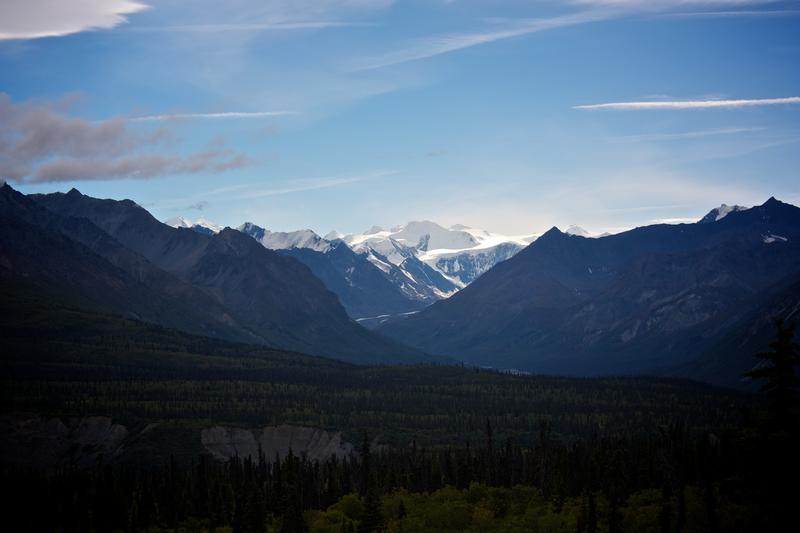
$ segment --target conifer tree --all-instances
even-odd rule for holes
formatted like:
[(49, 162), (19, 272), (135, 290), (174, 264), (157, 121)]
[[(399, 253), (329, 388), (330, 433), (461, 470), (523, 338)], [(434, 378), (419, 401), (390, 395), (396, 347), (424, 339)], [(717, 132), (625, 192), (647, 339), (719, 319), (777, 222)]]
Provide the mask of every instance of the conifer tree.
[(362, 442), (361, 455), (362, 493), (364, 505), (364, 512), (358, 528), (358, 533), (368, 533), (381, 530), (383, 519), (380, 510), (380, 499), (375, 486), (370, 445), (368, 435), (364, 433)]
[(761, 391), (766, 394), (770, 401), (770, 419), (775, 425), (774, 429), (787, 430), (794, 429), (793, 419), (796, 402), (796, 396), (799, 382), (796, 373), (796, 368), (800, 363), (800, 347), (794, 340), (795, 324), (786, 324), (783, 319), (776, 319), (774, 323), (776, 328), (776, 337), (770, 344), (771, 351), (757, 353), (756, 357), (762, 360), (763, 364), (744, 374), (755, 379), (763, 379), (767, 381), (761, 386)]

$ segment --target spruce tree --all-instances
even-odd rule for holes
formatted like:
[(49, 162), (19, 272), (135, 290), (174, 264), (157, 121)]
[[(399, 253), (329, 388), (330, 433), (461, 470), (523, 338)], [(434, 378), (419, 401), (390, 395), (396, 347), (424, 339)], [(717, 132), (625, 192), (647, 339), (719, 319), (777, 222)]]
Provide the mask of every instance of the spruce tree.
[(375, 484), (370, 446), (368, 436), (365, 431), (363, 437), (361, 451), (362, 496), (364, 504), (364, 512), (358, 528), (358, 533), (368, 533), (381, 530), (383, 523), (383, 518), (380, 511), (380, 499)]
[(752, 378), (767, 380), (762, 386), (761, 391), (766, 394), (770, 402), (770, 414), (769, 419), (774, 425), (774, 429), (790, 431), (794, 429), (793, 421), (797, 389), (800, 382), (797, 377), (795, 367), (800, 365), (800, 346), (794, 341), (795, 323), (788, 324), (782, 319), (776, 319), (774, 323), (776, 328), (776, 337), (770, 344), (771, 351), (757, 353), (756, 357), (762, 360), (763, 364), (744, 374)]

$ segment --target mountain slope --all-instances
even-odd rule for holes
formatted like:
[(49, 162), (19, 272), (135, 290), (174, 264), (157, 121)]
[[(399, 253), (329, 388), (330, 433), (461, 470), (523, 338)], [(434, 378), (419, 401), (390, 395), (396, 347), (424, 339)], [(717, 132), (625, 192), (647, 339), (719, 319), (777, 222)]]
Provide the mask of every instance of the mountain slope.
[(240, 232), (227, 228), (215, 235), (207, 235), (181, 228), (173, 228), (161, 223), (132, 201), (101, 200), (84, 196), (74, 189), (66, 194), (34, 195), (36, 202), (50, 210), (65, 216), (85, 217), (112, 236), (124, 246), (142, 255), (158, 267), (201, 289), (229, 311), (234, 320), (273, 346), (361, 363), (417, 361), (425, 358), (421, 354), (366, 330), (350, 320), (334, 295), (300, 262), (267, 249)]
[(665, 375), (688, 377), (719, 385), (752, 389), (756, 389), (761, 385), (741, 375), (756, 366), (759, 362), (753, 355), (763, 352), (775, 336), (774, 317), (796, 322), (800, 317), (800, 279), (794, 276), (784, 283), (779, 284), (762, 298), (760, 302), (741, 316), (733, 325), (720, 335), (695, 359), (677, 367), (666, 369)]
[(400, 314), (418, 309), (422, 304), (418, 301), (409, 299), (370, 262), (363, 256), (355, 253), (342, 241), (331, 242), (320, 237), (310, 230), (305, 230), (294, 232), (270, 232), (251, 223), (245, 223), (237, 229), (242, 232), (251, 236), (267, 248), (275, 250), (284, 255), (293, 257), (309, 267), (316, 277), (320, 279), (328, 289), (336, 294), (349, 315), (355, 319), (391, 314)]
[(346, 236), (341, 239), (357, 253), (363, 256), (384, 273), (387, 279), (391, 281), (407, 298), (420, 302), (425, 305), (446, 297), (459, 289), (459, 284), (456, 280), (447, 278), (442, 273), (419, 259), (417, 250), (385, 234), (385, 232), (381, 230), (359, 236)]
[(542, 372), (585, 375), (652, 372), (692, 360), (706, 350), (766, 293), (777, 290), (775, 283), (800, 274), (800, 209), (771, 199), (763, 205), (744, 211), (732, 211), (714, 223), (649, 226), (594, 240), (562, 233), (554, 228), (512, 258), (497, 265), (459, 293), (401, 321), (382, 327), (381, 332), (434, 353), (445, 354), (480, 364)]
[(65, 217), (52, 213), (6, 185), (0, 189), (0, 278), (5, 290), (36, 295), (50, 301), (76, 305), (93, 310), (115, 313), (184, 330), (190, 332), (234, 340), (253, 342), (257, 337), (231, 320), (226, 310), (207, 295), (154, 266), (141, 256), (129, 250), (84, 218)]

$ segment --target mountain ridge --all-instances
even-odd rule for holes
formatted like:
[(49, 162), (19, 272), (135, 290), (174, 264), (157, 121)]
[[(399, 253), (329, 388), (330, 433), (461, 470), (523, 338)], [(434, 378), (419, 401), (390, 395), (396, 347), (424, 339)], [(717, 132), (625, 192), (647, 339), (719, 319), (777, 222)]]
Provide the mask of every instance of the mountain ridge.
[(74, 191), (68, 194), (32, 195), (34, 201), (45, 208), (62, 215), (87, 218), (127, 248), (143, 256), (157, 267), (200, 289), (228, 311), (237, 323), (255, 334), (268, 344), (276, 347), (362, 363), (388, 361), (400, 362), (426, 360), (425, 355), (370, 332), (350, 320), (336, 297), (300, 262), (265, 248), (248, 236), (229, 228), (212, 235), (202, 234), (186, 228), (173, 228), (161, 223), (132, 201), (99, 200)]

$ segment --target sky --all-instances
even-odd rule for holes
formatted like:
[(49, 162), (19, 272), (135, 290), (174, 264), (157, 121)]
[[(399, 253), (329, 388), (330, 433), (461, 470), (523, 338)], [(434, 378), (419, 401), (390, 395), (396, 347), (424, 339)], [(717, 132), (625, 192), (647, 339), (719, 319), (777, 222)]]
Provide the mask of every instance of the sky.
[(162, 220), (179, 215), (234, 227), (248, 220), (273, 230), (362, 231), (374, 225), (389, 227), (411, 220), (433, 220), (445, 225), (459, 223), (507, 234), (528, 234), (576, 224), (597, 233), (654, 223), (692, 221), (722, 203), (755, 206), (772, 196), (800, 205), (800, 2), (759, 0), (83, 0), (1, 0), (0, 5), (0, 178), (25, 193), (77, 190), (92, 196), (134, 200)]

